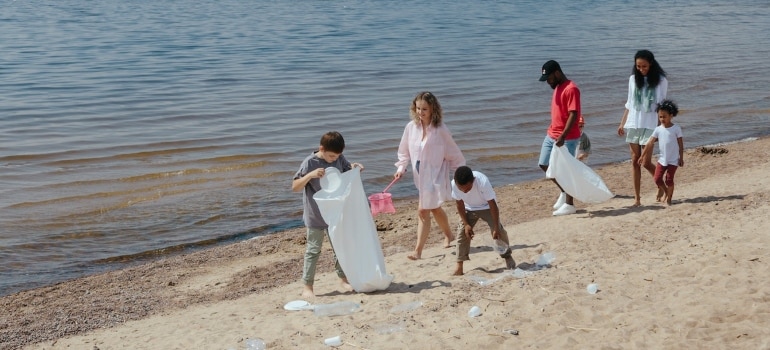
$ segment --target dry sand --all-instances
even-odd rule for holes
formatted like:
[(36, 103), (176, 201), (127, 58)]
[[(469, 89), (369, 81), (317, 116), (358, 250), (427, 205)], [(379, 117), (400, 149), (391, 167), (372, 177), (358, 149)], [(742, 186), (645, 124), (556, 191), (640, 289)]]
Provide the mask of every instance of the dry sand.
[[(482, 222), (463, 276), (450, 276), (455, 264), (454, 249), (441, 248), (442, 235), (435, 229), (420, 262), (406, 259), (414, 244), (416, 227), (413, 201), (397, 203), (399, 213), (377, 219), (388, 272), (396, 277), (388, 290), (374, 293), (343, 293), (332, 270), (327, 242), (317, 279), (313, 304), (352, 301), (362, 306), (354, 315), (318, 318), (312, 311), (285, 311), (283, 305), (299, 298), (304, 232), (300, 229), (166, 259), (149, 264), (62, 283), (0, 298), (0, 348), (60, 349), (244, 349), (247, 337), (264, 339), (268, 349), (325, 349), (324, 339), (340, 335), (344, 349), (586, 348), (599, 349), (770, 349), (770, 274), (767, 251), (770, 241), (770, 162), (770, 138), (685, 152), (685, 166), (678, 171), (674, 204), (670, 207), (654, 202), (655, 188), (649, 175), (643, 175), (643, 207), (634, 207), (629, 163), (609, 165), (597, 170), (617, 197), (596, 206), (578, 203), (578, 214), (552, 218), (550, 208), (558, 193), (551, 181), (543, 180), (497, 187), (502, 220), (510, 235), (515, 260), (523, 270), (532, 269), (540, 254), (551, 252), (556, 256), (551, 266), (517, 279), (507, 275), (502, 261), (489, 246), (488, 232)], [(391, 312), (392, 307), (419, 301), (423, 305), (411, 311)], [(444, 205), (453, 222), (457, 222), (452, 202)], [(472, 319), (467, 313), (475, 304), (483, 313)], [(588, 294), (585, 286), (598, 283), (598, 294)], [(478, 280), (493, 282), (480, 286)]]

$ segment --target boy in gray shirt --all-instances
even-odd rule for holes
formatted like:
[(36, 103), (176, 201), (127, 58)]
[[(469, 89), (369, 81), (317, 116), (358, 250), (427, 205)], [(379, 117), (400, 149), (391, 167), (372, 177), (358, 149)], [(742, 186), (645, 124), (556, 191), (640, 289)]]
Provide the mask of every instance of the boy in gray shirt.
[[(315, 296), (313, 288), (317, 262), (319, 257), (324, 237), (328, 235), (328, 228), (313, 197), (315, 193), (321, 190), (320, 178), (324, 176), (326, 168), (333, 167), (343, 172), (350, 170), (354, 167), (358, 167), (363, 171), (363, 166), (358, 163), (349, 163), (342, 154), (345, 146), (344, 138), (339, 132), (331, 131), (323, 135), (320, 141), (319, 149), (304, 159), (299, 169), (294, 176), (292, 184), (292, 191), (297, 192), (303, 191), (303, 221), (307, 229), (307, 238), (302, 280), (305, 285), (301, 297), (310, 298)], [(342, 286), (345, 291), (353, 290), (338, 262), (335, 253), (334, 258), (336, 272), (341, 281)]]

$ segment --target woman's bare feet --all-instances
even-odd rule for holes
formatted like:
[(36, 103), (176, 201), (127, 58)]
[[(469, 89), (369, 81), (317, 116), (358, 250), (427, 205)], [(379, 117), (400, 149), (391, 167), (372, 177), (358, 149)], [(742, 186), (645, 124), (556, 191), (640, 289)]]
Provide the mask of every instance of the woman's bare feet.
[(407, 256), (408, 259), (413, 260), (420, 260), (421, 258), (420, 254), (413, 253), (413, 254)]
[(664, 189), (659, 187), (658, 190), (656, 197), (656, 201), (659, 202), (663, 202), (665, 199), (665, 191)]
[(455, 236), (451, 233), (447, 234), (449, 235), (445, 234), (445, 241), (444, 248), (450, 248), (451, 246), (451, 242), (455, 240)]

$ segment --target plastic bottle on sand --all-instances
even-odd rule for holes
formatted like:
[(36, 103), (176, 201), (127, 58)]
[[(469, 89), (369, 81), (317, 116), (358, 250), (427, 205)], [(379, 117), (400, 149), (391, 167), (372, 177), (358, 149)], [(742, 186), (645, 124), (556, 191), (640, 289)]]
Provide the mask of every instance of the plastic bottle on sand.
[(264, 350), (266, 349), (266, 345), (264, 341), (258, 338), (250, 338), (245, 341), (246, 349), (247, 350)]
[(333, 316), (346, 315), (351, 314), (357, 311), (361, 306), (357, 303), (346, 301), (327, 304), (318, 304), (314, 306), (314, 314), (317, 316)]

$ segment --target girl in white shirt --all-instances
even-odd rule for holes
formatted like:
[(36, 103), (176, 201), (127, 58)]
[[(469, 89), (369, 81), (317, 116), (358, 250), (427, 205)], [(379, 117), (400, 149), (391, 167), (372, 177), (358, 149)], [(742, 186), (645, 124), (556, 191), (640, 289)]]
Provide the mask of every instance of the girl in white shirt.
[[(672, 118), (678, 114), (678, 108), (675, 103), (669, 100), (665, 100), (658, 106), (657, 111), (660, 124), (653, 132), (650, 138), (648, 145), (644, 150), (644, 156), (651, 157), (652, 150), (655, 142), (659, 140), (660, 153), (654, 174), (654, 180), (659, 189), (657, 200), (660, 202), (665, 201), (667, 205), (671, 205), (674, 188), (674, 176), (678, 167), (684, 166), (683, 155), (683, 134), (680, 126), (672, 123)], [(640, 158), (639, 162), (644, 161)]]

